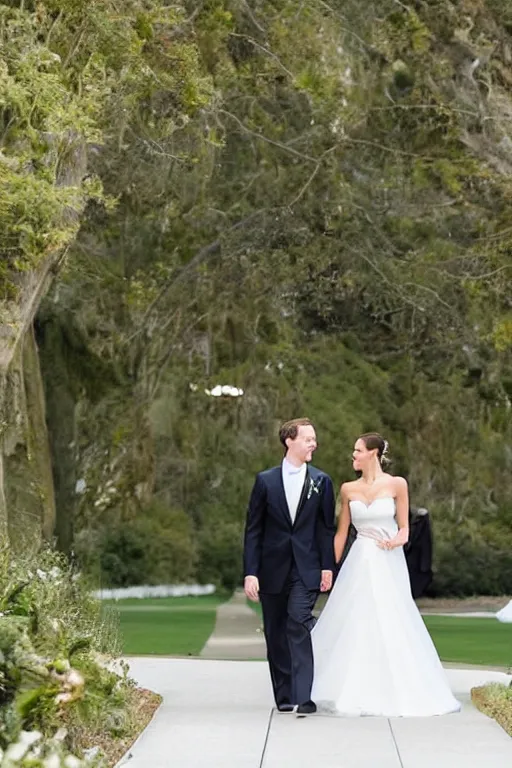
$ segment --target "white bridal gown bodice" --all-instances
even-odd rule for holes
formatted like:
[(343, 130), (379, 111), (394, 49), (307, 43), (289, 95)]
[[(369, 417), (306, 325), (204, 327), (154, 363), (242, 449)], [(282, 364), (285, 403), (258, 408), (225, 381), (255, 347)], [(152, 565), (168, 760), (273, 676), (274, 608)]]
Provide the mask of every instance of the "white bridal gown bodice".
[(315, 668), (312, 697), (321, 711), (348, 716), (427, 716), (445, 714), (460, 710), (460, 704), (452, 694), (435, 648), (412, 597), (408, 571), (402, 546), (389, 551), (380, 549), (377, 544), (379, 539), (393, 538), (397, 532), (395, 501), (392, 497), (381, 497), (369, 504), (356, 500), (350, 502), (351, 518), (358, 534), (339, 574), (326, 606), (312, 632)]
[[(395, 500), (389, 496), (375, 499), (372, 503), (368, 504), (360, 500), (354, 500), (349, 503), (352, 523), (355, 527), (359, 537), (363, 536), (368, 537), (374, 540), (393, 537), (397, 534), (398, 530), (395, 514)], [(401, 551), (397, 549), (393, 551)]]

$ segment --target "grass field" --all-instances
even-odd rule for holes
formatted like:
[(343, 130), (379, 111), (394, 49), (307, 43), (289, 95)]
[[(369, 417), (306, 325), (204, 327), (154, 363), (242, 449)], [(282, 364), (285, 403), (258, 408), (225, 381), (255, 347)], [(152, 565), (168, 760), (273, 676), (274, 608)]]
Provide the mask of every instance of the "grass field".
[(123, 655), (198, 655), (214, 628), (217, 606), (226, 599), (228, 595), (213, 595), (201, 597), (191, 597), (144, 599), (130, 599), (115, 601), (105, 601), (105, 611), (114, 611), (119, 617)]
[(445, 616), (424, 616), (425, 622), (440, 656), (443, 661), (506, 667), (512, 667), (512, 625), (500, 623), (496, 620), (488, 618), (464, 618)]
[[(490, 618), (462, 618), (447, 616), (432, 616), (424, 615), (424, 621), (440, 656), (443, 661), (456, 663), (503, 667), (508, 669), (512, 667), (512, 624), (504, 624)], [(248, 601), (249, 605), (261, 615), (261, 607), (259, 603), (255, 604)]]
[[(106, 602), (105, 609), (117, 613), (120, 621), (122, 652), (127, 655), (198, 655), (214, 628), (217, 608), (229, 595), (213, 595), (204, 597), (146, 599), (142, 600), (132, 599)], [(425, 615), (424, 619), (442, 660), (448, 662), (495, 666), (508, 668), (512, 666), (512, 625), (500, 623), (492, 619), (465, 618)], [(261, 615), (260, 604), (249, 604)]]

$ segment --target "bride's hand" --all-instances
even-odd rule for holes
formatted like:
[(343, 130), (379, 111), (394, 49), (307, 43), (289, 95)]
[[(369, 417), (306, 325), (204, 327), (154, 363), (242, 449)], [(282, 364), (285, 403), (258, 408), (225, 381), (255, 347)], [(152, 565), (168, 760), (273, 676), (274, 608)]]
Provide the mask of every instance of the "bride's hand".
[(398, 529), (398, 533), (391, 539), (385, 539), (378, 542), (379, 548), (387, 550), (392, 550), (399, 547), (403, 547), (408, 542), (409, 532), (408, 527), (404, 526)]

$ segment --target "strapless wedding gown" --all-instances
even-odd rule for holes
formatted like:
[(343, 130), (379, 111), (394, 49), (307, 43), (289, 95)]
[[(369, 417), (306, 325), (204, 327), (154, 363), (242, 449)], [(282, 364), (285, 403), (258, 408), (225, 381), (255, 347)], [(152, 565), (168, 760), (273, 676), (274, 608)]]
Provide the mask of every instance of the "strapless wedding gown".
[(312, 632), (315, 670), (312, 697), (319, 710), (342, 716), (435, 716), (459, 711), (461, 705), (453, 696), (435, 648), (412, 597), (408, 572), (402, 546), (391, 551), (379, 549), (377, 540), (396, 536), (398, 528), (395, 518), (395, 500), (390, 497), (381, 497), (367, 506), (363, 501), (350, 501), (351, 518), (358, 535), (342, 567), (326, 606)]

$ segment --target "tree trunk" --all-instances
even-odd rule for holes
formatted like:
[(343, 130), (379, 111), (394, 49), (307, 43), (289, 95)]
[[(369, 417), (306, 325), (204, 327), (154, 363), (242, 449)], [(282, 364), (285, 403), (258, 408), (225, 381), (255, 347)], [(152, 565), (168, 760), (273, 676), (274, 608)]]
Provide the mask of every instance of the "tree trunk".
[(7, 539), (16, 549), (34, 545), (38, 546), (42, 536), (52, 538), (55, 519), (55, 504), (48, 437), (46, 427), (44, 394), (40, 370), (38, 353), (32, 326), (21, 337), (9, 357), (9, 369), (0, 371), (1, 416), (0, 477), (0, 537)]

